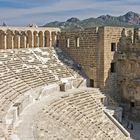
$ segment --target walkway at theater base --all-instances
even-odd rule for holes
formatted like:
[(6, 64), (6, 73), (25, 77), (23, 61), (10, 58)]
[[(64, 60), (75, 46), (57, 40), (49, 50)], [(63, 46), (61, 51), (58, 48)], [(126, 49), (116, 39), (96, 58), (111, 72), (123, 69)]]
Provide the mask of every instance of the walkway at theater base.
[(129, 120), (129, 124), (131, 124), (132, 122), (133, 126), (133, 130), (131, 130), (131, 126), (129, 125), (128, 129), (127, 127), (128, 123), (127, 125), (128, 121), (123, 121), (124, 128), (125, 127), (127, 130), (127, 132), (128, 130), (133, 140), (140, 140), (140, 123)]

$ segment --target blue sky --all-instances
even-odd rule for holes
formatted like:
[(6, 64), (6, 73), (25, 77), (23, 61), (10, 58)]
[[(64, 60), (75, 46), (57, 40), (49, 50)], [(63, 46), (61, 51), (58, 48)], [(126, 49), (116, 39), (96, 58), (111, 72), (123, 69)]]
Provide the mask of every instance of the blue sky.
[(77, 17), (81, 19), (85, 19), (89, 17), (97, 17), (101, 15), (109, 14), (115, 16), (122, 15), (129, 11), (133, 11), (139, 13), (140, 13), (140, 0), (0, 0), (0, 23), (1, 25), (3, 21), (4, 22), (9, 25), (27, 25), (30, 23), (35, 23), (38, 25), (42, 25), (48, 22), (53, 21), (64, 21), (71, 17)]

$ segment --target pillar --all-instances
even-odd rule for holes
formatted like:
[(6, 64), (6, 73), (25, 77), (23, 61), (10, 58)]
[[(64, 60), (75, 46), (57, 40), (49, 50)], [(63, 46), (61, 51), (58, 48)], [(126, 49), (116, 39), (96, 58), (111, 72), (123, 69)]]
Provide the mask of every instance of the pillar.
[(4, 33), (4, 48), (7, 49), (7, 35), (8, 34)]
[(32, 31), (31, 33), (32, 39), (32, 43), (31, 48), (32, 48), (36, 47), (34, 45), (34, 36)]
[(14, 49), (14, 38), (13, 33), (11, 39), (12, 45), (12, 49)]
[(37, 47), (39, 47), (40, 42), (38, 34), (37, 35)]
[(27, 48), (27, 38), (28, 37), (24, 36), (24, 48)]
[(36, 48), (37, 46), (37, 31), (34, 31), (33, 34), (34, 44), (33, 48)]
[(49, 31), (45, 31), (44, 34), (44, 42), (45, 46), (44, 44), (45, 47), (50, 47), (51, 46), (50, 43), (51, 42), (50, 39), (50, 32)]
[(49, 45), (50, 43), (49, 47), (52, 47), (52, 32), (50, 32), (50, 36), (49, 39), (50, 37), (49, 41), (50, 39)]
[(0, 30), (0, 49), (5, 49), (4, 40), (5, 42), (4, 38), (5, 34), (4, 36), (4, 31)]
[(42, 43), (43, 46), (41, 47), (45, 47), (45, 40), (44, 36), (45, 37), (43, 32)]
[(18, 48), (20, 48), (20, 35), (18, 35)]

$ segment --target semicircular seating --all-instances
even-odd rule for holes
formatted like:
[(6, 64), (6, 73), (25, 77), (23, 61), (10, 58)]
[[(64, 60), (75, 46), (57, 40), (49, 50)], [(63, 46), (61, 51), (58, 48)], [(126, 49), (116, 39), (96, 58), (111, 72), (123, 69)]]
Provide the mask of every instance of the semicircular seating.
[(48, 139), (55, 140), (57, 139), (62, 140), (111, 140), (127, 139), (126, 137), (116, 126), (103, 112), (101, 103), (98, 101), (97, 96), (96, 96), (98, 92), (96, 91), (82, 91), (84, 92), (74, 93), (60, 98), (60, 99), (52, 101), (52, 102), (44, 107), (37, 115), (35, 120), (34, 121), (34, 132), (36, 140), (44, 140)]

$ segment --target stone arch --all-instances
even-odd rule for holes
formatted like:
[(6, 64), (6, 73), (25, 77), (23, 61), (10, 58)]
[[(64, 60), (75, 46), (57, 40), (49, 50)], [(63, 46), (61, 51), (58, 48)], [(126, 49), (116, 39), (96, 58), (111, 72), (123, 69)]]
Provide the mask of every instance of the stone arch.
[(3, 30), (0, 30), (0, 49), (5, 49), (5, 34)]
[(56, 46), (56, 32), (53, 31), (51, 35), (52, 41), (52, 45), (53, 47)]
[(12, 49), (13, 47), (13, 32), (11, 30), (7, 30), (7, 40), (6, 41), (7, 45), (7, 49)]
[(14, 34), (14, 39), (13, 37), (14, 43), (14, 48), (20, 48), (20, 43), (19, 45), (20, 41), (20, 35), (19, 31), (15, 31)]
[(20, 48), (26, 48), (27, 44), (26, 39), (26, 32), (25, 31), (21, 31), (20, 38)]
[(39, 35), (39, 47), (44, 47), (43, 40), (43, 32), (41, 30), (38, 35)]
[(58, 47), (60, 43), (60, 41), (61, 35), (59, 31), (57, 32), (56, 43), (56, 47)]
[(27, 32), (27, 48), (32, 48), (33, 47), (32, 44), (33, 40), (32, 37), (32, 33), (29, 29)]
[(35, 31), (33, 33), (34, 38), (33, 36), (34, 40), (34, 46), (32, 47), (37, 48), (38, 46), (38, 33), (39, 32)]
[(44, 46), (46, 47), (50, 47), (50, 32), (49, 31), (45, 31), (44, 34)]

